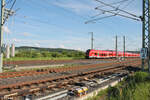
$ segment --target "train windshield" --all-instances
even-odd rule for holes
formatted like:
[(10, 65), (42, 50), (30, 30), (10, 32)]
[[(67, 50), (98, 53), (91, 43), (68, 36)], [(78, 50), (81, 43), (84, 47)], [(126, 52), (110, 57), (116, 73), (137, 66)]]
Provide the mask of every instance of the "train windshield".
[(86, 58), (89, 58), (89, 55), (90, 49), (86, 51)]

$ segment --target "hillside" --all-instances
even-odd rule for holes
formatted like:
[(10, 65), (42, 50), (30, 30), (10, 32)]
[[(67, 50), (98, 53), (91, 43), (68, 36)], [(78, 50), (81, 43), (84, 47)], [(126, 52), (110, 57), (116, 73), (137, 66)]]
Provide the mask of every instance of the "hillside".
[(59, 48), (45, 48), (37, 47), (23, 46), (19, 46), (21, 47), (16, 47), (16, 50), (19, 51), (25, 51), (32, 50), (39, 51), (43, 51), (56, 52), (61, 52), (59, 53), (64, 52), (76, 52), (77, 51), (78, 53), (78, 50), (67, 49)]
[(15, 57), (12, 57), (8, 59), (7, 59), (5, 54), (4, 56), (4, 60), (16, 60), (14, 61), (19, 60), (40, 60), (38, 59), (43, 60), (58, 59), (78, 59), (85, 58), (85, 52), (76, 50), (69, 49), (57, 48), (48, 48), (32, 47), (26, 46), (22, 46), (20, 47), (16, 47), (16, 50)]

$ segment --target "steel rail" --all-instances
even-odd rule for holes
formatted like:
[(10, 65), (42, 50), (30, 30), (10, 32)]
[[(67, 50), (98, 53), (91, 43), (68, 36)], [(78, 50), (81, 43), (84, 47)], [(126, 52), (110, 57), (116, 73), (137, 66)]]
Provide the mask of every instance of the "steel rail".
[[(93, 74), (93, 76), (98, 73), (110, 72), (119, 70), (125, 68), (126, 66), (118, 64), (117, 66), (117, 64), (114, 66), (112, 66), (108, 68), (99, 69), (99, 70), (96, 69), (91, 71), (85, 72), (78, 74), (66, 75), (53, 78), (48, 78), (41, 80), (37, 80), (39, 81), (35, 80), (30, 82), (20, 83), (15, 84), (11, 85), (5, 86), (0, 87), (0, 90), (5, 89), (19, 87), (27, 85), (37, 84), (42, 83), (44, 84), (46, 82), (50, 82), (58, 80), (61, 81), (59, 80), (63, 80), (67, 79), (68, 81), (65, 83), (60, 85), (62, 86), (66, 86), (69, 82), (69, 79), (76, 78), (82, 78), (86, 76), (87, 74), (87, 76)], [(14, 92), (14, 91), (7, 93), (0, 93), (0, 98), (7, 98), (15, 96), (19, 96), (20, 95), (32, 93), (43, 90), (43, 89), (52, 88), (58, 87), (56, 83), (53, 84), (41, 86), (34, 88), (26, 89), (22, 90), (20, 89)], [(137, 64), (137, 62), (132, 62), (131, 66), (133, 64)]]

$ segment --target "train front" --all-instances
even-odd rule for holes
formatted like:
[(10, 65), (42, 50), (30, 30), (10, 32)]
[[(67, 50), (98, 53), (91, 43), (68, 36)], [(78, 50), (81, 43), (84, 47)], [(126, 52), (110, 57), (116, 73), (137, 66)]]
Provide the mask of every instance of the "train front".
[(90, 50), (89, 48), (86, 52), (86, 54), (85, 58), (88, 59), (89, 59), (89, 56)]

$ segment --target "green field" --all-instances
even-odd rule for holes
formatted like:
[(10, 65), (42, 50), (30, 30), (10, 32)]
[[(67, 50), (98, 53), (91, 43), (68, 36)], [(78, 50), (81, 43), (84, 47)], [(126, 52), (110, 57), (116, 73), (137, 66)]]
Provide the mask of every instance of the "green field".
[(15, 58), (10, 58), (8, 59), (4, 58), (4, 61), (15, 61), (28, 60), (67, 60), (80, 59), (84, 59), (84, 57), (58, 57), (54, 58), (50, 57), (41, 57), (37, 58), (23, 57), (13, 57)]

